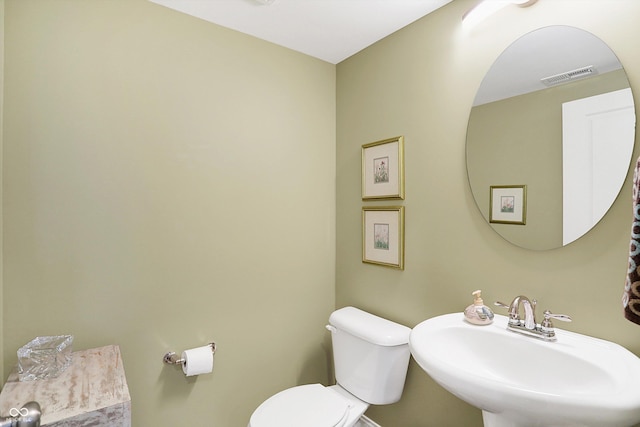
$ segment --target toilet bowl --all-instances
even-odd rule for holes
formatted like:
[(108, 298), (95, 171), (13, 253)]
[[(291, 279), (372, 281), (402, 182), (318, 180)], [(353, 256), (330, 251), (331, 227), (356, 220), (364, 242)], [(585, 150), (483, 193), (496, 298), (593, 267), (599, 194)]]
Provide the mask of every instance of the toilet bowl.
[(326, 387), (320, 384), (308, 384), (287, 389), (274, 395), (261, 404), (252, 415), (248, 427), (350, 427), (356, 424), (369, 405), (353, 396), (337, 385)]
[(252, 414), (248, 427), (354, 427), (371, 403), (378, 405), (394, 403), (400, 399), (404, 386), (410, 355), (408, 341), (411, 330), (407, 327), (382, 318), (353, 307), (346, 307), (335, 311), (331, 314), (327, 328), (332, 334), (333, 357), (335, 370), (336, 385), (326, 387), (320, 384), (310, 384), (293, 387), (280, 392), (265, 400)]

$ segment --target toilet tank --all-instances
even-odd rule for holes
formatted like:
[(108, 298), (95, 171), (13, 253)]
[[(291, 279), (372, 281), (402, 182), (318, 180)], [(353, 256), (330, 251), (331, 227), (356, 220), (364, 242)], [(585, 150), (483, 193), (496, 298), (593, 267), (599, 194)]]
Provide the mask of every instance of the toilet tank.
[(409, 344), (410, 328), (352, 307), (345, 307), (332, 313), (329, 320), (331, 330), (336, 381), (343, 388), (360, 399), (371, 404), (390, 404), (400, 400), (404, 386), (410, 355)]

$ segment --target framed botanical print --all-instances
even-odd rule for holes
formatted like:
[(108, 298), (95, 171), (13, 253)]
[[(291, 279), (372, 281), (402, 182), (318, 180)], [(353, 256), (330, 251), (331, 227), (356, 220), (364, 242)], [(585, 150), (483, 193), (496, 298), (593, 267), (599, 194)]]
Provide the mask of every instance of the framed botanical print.
[(504, 186), (490, 186), (490, 223), (526, 225), (526, 202), (527, 198), (525, 185), (508, 185)]
[(393, 268), (404, 269), (404, 206), (392, 206), (390, 207), (363, 207), (362, 212), (362, 261), (366, 263), (376, 264)]
[(362, 200), (377, 199), (404, 199), (404, 140), (403, 136), (397, 137), (374, 142), (362, 146)]

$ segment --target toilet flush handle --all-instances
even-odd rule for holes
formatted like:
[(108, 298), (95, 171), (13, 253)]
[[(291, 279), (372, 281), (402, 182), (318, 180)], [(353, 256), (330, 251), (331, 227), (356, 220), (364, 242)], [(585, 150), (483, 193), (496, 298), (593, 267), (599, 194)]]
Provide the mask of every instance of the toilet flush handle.
[(337, 328), (333, 327), (335, 326), (330, 325), (326, 325), (326, 329), (332, 332), (332, 333), (336, 333), (337, 332)]

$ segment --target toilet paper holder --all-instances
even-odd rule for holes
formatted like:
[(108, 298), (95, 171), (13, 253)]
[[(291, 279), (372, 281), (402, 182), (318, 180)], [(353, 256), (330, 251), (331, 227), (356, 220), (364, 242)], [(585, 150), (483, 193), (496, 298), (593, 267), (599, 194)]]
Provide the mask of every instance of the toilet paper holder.
[[(165, 364), (176, 365), (183, 365), (185, 361), (184, 359), (178, 357), (175, 352), (167, 352), (163, 357), (163, 361)], [(216, 350), (216, 342), (212, 342), (208, 344), (211, 348), (212, 353), (215, 354)]]

